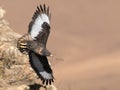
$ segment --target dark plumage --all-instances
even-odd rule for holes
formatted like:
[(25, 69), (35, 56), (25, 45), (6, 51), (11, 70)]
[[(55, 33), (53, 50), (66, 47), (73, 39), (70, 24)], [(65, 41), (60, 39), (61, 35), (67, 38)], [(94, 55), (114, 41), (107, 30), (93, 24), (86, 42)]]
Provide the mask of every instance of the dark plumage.
[(49, 84), (47, 83), (51, 84), (52, 83), (54, 78), (52, 74), (53, 74), (52, 70), (49, 64), (48, 60), (46, 56), (42, 56), (31, 51), (30, 50), (29, 55), (30, 63), (32, 67), (40, 78), (41, 78), (43, 85), (44, 83)]

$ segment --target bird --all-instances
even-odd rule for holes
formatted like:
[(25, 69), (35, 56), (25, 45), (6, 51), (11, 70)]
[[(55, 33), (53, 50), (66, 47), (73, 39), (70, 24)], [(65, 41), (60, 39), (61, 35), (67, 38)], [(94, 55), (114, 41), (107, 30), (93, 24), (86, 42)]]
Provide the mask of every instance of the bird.
[(29, 58), (29, 63), (30, 61), (31, 66), (38, 76), (42, 81), (42, 84), (46, 84), (47, 85), (53, 83), (54, 81), (53, 70), (52, 72), (51, 66), (49, 62), (47, 57), (52, 55), (50, 51), (46, 48), (47, 41), (50, 33), (50, 26), (51, 14), (49, 10), (49, 6), (44, 5), (46, 4), (41, 5), (41, 4), (38, 6), (37, 7), (36, 11), (35, 11), (31, 21), (29, 24), (28, 29), (28, 33), (23, 35), (23, 36), (18, 39), (17, 43), (17, 47), (20, 51), (21, 52), (25, 54), (28, 54)]

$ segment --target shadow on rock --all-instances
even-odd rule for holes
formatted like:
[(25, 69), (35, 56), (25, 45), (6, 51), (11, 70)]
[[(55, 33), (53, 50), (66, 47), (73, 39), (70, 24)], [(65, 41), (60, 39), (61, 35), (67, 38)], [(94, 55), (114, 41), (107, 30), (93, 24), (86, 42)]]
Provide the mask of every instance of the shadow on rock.
[(36, 84), (29, 85), (30, 89), (28, 90), (40, 90), (41, 86), (42, 88), (43, 86), (39, 84), (34, 83)]

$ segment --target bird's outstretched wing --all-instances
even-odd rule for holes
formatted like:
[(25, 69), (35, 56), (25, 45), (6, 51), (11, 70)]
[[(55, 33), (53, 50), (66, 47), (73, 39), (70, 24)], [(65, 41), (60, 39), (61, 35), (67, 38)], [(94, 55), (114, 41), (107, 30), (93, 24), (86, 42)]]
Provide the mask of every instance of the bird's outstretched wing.
[(40, 78), (41, 78), (43, 84), (46, 83), (46, 85), (50, 84), (55, 81), (52, 80), (54, 80), (53, 73), (48, 61), (47, 57), (46, 56), (42, 56), (35, 53), (31, 51), (30, 50), (29, 55), (30, 63), (32, 67)]
[[(18, 43), (18, 47), (21, 52), (23, 52), (24, 50), (25, 53), (31, 50), (34, 51), (34, 52), (44, 56), (49, 56), (52, 54), (47, 50), (46, 45), (47, 41), (50, 31), (50, 19), (51, 15), (49, 11), (49, 7), (46, 7), (45, 3), (43, 6), (41, 5), (37, 7), (37, 9), (34, 14), (32, 18), (32, 20), (29, 25), (29, 28), (27, 36), (26, 34), (21, 37), (18, 41), (19, 41)], [(30, 40), (28, 39), (30, 38)], [(29, 35), (29, 38), (28, 37)]]
[(49, 7), (46, 7), (45, 3), (43, 6), (41, 5), (37, 7), (37, 9), (34, 14), (32, 18), (32, 20), (29, 25), (29, 29), (28, 34), (29, 32), (33, 40), (36, 40), (43, 44), (46, 44), (50, 31), (50, 19), (51, 15), (49, 11)]
[(33, 48), (33, 49), (35, 52), (41, 54), (39, 55), (50, 56), (50, 52), (47, 50), (46, 45), (47, 41), (50, 31), (50, 19), (51, 15), (49, 11), (49, 7), (46, 7), (45, 3), (43, 6), (41, 5), (37, 7), (37, 9), (34, 14), (32, 18), (32, 20), (29, 25), (29, 30), (28, 32), (33, 40), (36, 41), (37, 45), (38, 43), (37, 47)]

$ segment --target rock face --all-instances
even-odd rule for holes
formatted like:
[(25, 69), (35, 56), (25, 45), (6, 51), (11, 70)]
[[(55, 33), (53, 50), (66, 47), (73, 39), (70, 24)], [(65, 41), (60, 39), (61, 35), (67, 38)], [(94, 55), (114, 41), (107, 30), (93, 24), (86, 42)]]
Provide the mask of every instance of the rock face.
[(0, 18), (1, 20), (4, 16), (4, 15), (6, 12), (4, 9), (3, 10), (1, 6), (0, 9)]
[(5, 20), (4, 19), (5, 10), (3, 10), (0, 6), (0, 82), (2, 83), (0, 87), (5, 89), (5, 90), (10, 87), (9, 86), (13, 85), (30, 84), (36, 79), (37, 79), (37, 77), (35, 73), (33, 73), (33, 71), (30, 66), (29, 63), (27, 55), (22, 55), (24, 54), (20, 53), (16, 46), (17, 39), (21, 36), (20, 34), (16, 33), (9, 27), (9, 23)]

